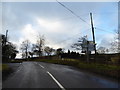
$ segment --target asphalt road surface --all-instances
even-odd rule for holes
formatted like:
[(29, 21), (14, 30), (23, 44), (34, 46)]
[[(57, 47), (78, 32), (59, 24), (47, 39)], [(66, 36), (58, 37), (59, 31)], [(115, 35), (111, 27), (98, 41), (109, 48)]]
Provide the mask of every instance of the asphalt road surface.
[(76, 68), (69, 66), (54, 64), (39, 62), (25, 61), (27, 62), (20, 63), (20, 64), (16, 71), (9, 76), (2, 84), (3, 88), (59, 88), (63, 90), (66, 90), (68, 88), (118, 88), (118, 82), (113, 80), (107, 79), (100, 76), (99, 76), (89, 73), (78, 70)]

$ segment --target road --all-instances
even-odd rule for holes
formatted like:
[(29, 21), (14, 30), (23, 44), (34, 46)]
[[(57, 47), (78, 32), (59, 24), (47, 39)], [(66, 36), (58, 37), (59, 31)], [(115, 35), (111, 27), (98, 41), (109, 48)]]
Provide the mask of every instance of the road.
[(99, 76), (89, 73), (82, 71), (79, 70), (73, 67), (69, 66), (54, 64), (40, 62), (26, 61), (27, 62), (20, 63), (20, 64), (16, 71), (7, 78), (3, 83), (3, 88), (61, 88), (62, 90), (66, 90), (68, 88), (118, 88), (118, 83), (116, 81), (104, 78), (100, 76)]

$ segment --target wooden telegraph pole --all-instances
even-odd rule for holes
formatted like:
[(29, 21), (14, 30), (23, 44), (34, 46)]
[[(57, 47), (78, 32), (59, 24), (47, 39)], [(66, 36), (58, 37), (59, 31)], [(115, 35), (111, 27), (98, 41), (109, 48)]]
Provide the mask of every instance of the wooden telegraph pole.
[(89, 63), (89, 58), (90, 60), (89, 55), (89, 41), (87, 41), (87, 63)]
[(8, 30), (6, 30), (6, 34), (5, 41), (5, 45), (6, 45), (8, 33)]
[(94, 46), (95, 54), (95, 60), (96, 58), (96, 46), (95, 39), (94, 30), (92, 17), (92, 13), (90, 13), (91, 23), (92, 33)]

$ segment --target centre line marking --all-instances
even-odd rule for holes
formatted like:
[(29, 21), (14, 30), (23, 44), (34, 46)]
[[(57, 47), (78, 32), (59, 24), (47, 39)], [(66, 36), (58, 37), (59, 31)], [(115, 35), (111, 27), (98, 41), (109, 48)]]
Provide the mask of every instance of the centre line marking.
[(20, 71), (21, 69), (21, 67), (19, 67), (17, 71), (16, 72), (16, 73)]
[(45, 67), (39, 64), (40, 66), (40, 67), (44, 68)]
[(66, 90), (65, 89), (55, 78), (51, 73), (47, 71), (47, 72), (50, 76), (57, 84), (62, 90)]

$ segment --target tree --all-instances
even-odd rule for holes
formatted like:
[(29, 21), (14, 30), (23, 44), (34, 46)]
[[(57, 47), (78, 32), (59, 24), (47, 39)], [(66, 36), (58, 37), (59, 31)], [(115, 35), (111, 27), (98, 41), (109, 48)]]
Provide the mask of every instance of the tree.
[(22, 58), (26, 58), (26, 56), (24, 52), (22, 52), (21, 56), (22, 54)]
[(88, 40), (87, 36), (82, 36), (84, 37), (79, 38), (78, 42), (73, 44), (71, 47), (76, 49), (77, 50), (82, 50), (82, 53), (85, 53), (87, 57), (87, 61), (89, 64), (89, 57), (90, 59), (89, 54), (90, 54), (92, 53), (90, 52), (95, 50), (94, 45), (96, 45), (92, 42), (94, 41), (88, 41)]
[(82, 53), (90, 54), (92, 50), (93, 52), (94, 50), (94, 45), (93, 41), (88, 41), (88, 40), (87, 36), (82, 36), (84, 37), (79, 38), (78, 42), (73, 44), (72, 46), (71, 44), (71, 47), (76, 49), (77, 50), (82, 50)]
[(15, 59), (16, 55), (16, 53), (12, 53), (11, 55), (11, 59)]
[(33, 52), (29, 52), (29, 54), (32, 58), (34, 54)]
[(44, 47), (45, 43), (45, 39), (43, 35), (42, 36), (40, 35), (39, 34), (36, 46), (37, 54), (40, 56), (38, 57), (42, 56), (42, 54)]
[(71, 53), (69, 49), (68, 50), (68, 54), (70, 54)]
[(6, 41), (6, 36), (4, 35), (0, 35), (1, 36), (1, 40), (2, 52), (2, 56), (3, 62), (5, 62), (11, 59), (15, 59), (16, 55), (18, 52), (16, 49), (16, 46), (7, 40)]
[(79, 38), (78, 42), (73, 44), (72, 46), (71, 44), (71, 47), (76, 49), (77, 50), (82, 50), (82, 52), (86, 52), (87, 50), (88, 45), (87, 40), (88, 42), (87, 36), (85, 36), (80, 38)]
[(30, 44), (29, 40), (26, 40), (22, 42), (20, 50), (21, 48), (22, 52), (22, 56), (26, 58), (28, 58), (28, 49), (30, 48)]
[(99, 47), (97, 50), (98, 53), (106, 54), (104, 53), (108, 52), (108, 49), (104, 47)]
[(3, 60), (4, 58), (7, 59), (15, 59), (16, 55), (18, 52), (16, 49), (16, 46), (10, 42), (8, 43), (2, 47), (2, 52)]
[(32, 55), (33, 53), (32, 57), (35, 55), (37, 55), (38, 49), (37, 51), (36, 44), (32, 44), (31, 51)]
[(114, 38), (114, 41), (111, 42), (111, 48), (109, 48), (113, 51), (111, 52), (120, 53), (120, 40), (117, 39), (119, 38)]
[(48, 56), (52, 54), (55, 50), (54, 49), (47, 46), (46, 46), (44, 50), (45, 52)]
[(6, 39), (5, 35), (0, 35), (1, 37), (1, 45), (4, 46), (6, 41)]
[(120, 53), (120, 32), (119, 31), (115, 31), (116, 35), (115, 33), (114, 41), (111, 42), (111, 48), (109, 48), (113, 51), (111, 52)]
[(56, 54), (59, 55), (60, 55), (64, 52), (62, 48), (58, 48), (56, 51)]

